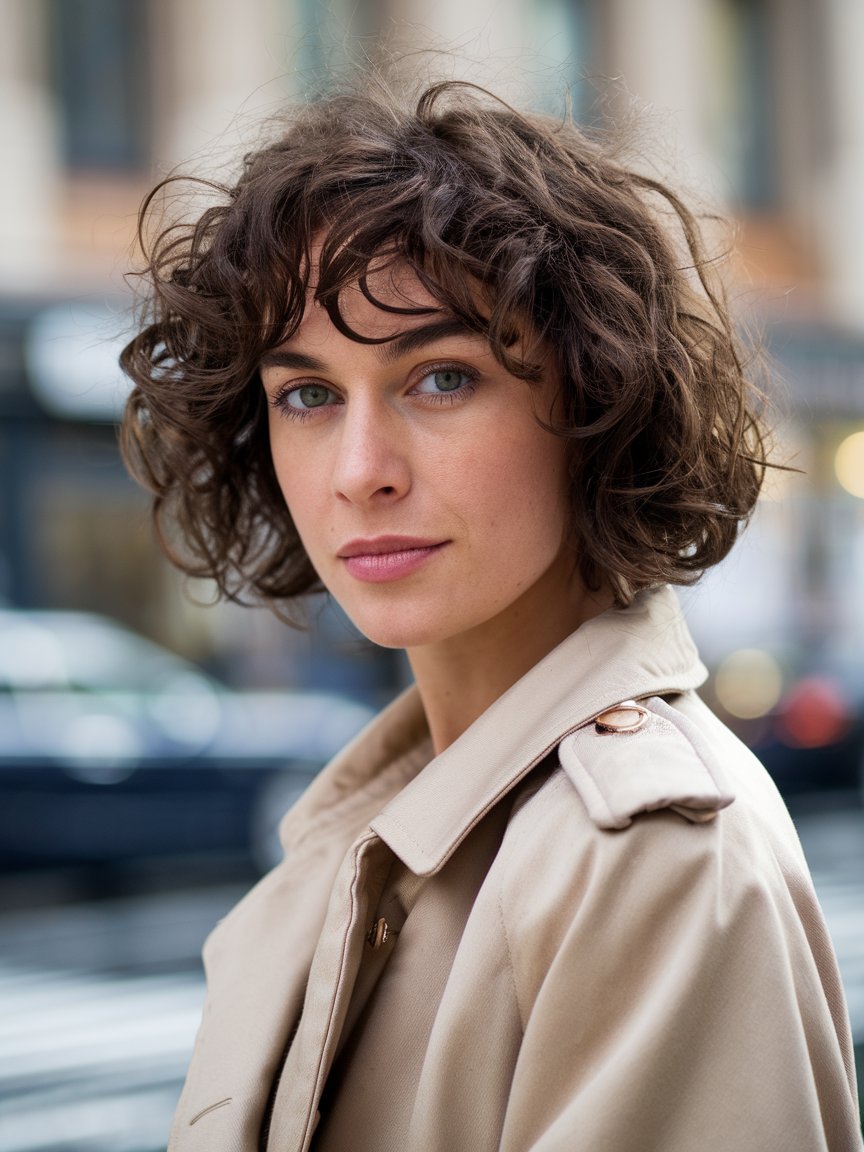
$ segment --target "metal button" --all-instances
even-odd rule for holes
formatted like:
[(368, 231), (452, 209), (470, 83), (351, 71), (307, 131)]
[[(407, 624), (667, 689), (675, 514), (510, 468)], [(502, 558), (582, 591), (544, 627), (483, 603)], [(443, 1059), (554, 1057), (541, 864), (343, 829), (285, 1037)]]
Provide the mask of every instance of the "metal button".
[(373, 949), (378, 949), (384, 945), (393, 937), (397, 936), (398, 932), (392, 929), (384, 917), (380, 917), (373, 924), (366, 937), (367, 942), (371, 945)]
[(649, 712), (634, 701), (625, 701), (620, 704), (602, 713), (595, 718), (595, 728), (598, 733), (630, 733), (638, 730), (647, 722)]

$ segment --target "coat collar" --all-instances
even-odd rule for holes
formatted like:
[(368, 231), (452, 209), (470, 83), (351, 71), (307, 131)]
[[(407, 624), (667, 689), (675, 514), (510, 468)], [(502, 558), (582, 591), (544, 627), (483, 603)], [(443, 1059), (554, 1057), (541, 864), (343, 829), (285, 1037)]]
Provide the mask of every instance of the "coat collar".
[[(625, 699), (677, 693), (697, 688), (707, 678), (671, 587), (642, 592), (627, 609), (612, 609), (585, 623), (500, 697), (460, 738), (431, 761), (372, 820), (371, 827), (412, 872), (426, 877), (438, 871), (481, 818), (567, 735), (602, 712)], [(371, 740), (378, 748), (398, 734), (422, 729), (422, 711), (416, 689), (411, 689), (367, 731), (356, 751)]]

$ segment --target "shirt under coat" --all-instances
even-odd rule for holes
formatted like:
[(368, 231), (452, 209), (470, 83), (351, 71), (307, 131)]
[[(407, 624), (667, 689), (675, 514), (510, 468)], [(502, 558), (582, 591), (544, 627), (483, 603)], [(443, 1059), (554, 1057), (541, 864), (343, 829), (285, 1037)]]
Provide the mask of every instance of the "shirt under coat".
[[(834, 954), (793, 825), (765, 769), (694, 694), (706, 676), (672, 590), (643, 592), (628, 609), (612, 609), (582, 626), (501, 697), (452, 745), (434, 758), (417, 689), (405, 692), (323, 771), (283, 821), (284, 860), (217, 926), (204, 947), (209, 996), (171, 1137), (171, 1152), (676, 1152), (849, 1152), (862, 1148), (848, 1017)], [(611, 730), (595, 720), (625, 700), (640, 700), (647, 721), (635, 731)]]

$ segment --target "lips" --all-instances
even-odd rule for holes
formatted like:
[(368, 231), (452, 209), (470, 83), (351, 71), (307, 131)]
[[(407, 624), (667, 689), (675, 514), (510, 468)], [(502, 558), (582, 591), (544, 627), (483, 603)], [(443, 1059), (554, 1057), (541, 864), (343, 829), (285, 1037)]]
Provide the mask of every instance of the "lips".
[(448, 545), (449, 541), (403, 536), (382, 536), (368, 539), (359, 538), (349, 541), (338, 550), (337, 555), (351, 575), (364, 582), (379, 583), (400, 579), (412, 574), (424, 567)]
[(339, 558), (346, 559), (364, 555), (384, 555), (390, 553), (437, 547), (442, 541), (430, 539), (391, 535), (365, 539), (360, 538), (350, 541), (339, 549), (337, 553)]

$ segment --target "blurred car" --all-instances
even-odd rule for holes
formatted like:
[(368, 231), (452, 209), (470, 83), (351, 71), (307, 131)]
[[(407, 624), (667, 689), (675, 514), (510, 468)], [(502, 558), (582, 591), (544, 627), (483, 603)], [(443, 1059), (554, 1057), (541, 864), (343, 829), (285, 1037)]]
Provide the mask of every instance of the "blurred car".
[(235, 692), (193, 665), (105, 617), (86, 613), (0, 609), (0, 869), (69, 864), (102, 864), (142, 857), (247, 852), (264, 868), (276, 858), (275, 829), (279, 819), (321, 767), (372, 715), (367, 707), (324, 692)]
[(841, 678), (835, 674), (811, 673), (802, 676), (791, 684), (782, 697), (767, 729), (755, 742), (754, 749), (787, 799), (802, 793), (856, 791), (864, 764), (864, 708), (854, 698)]
[(792, 652), (782, 658), (760, 649), (740, 649), (727, 656), (707, 686), (706, 699), (719, 715), (756, 753), (788, 801), (799, 796), (804, 801), (818, 793), (856, 793), (864, 773), (864, 661), (842, 657), (837, 651), (817, 659), (808, 653)]

